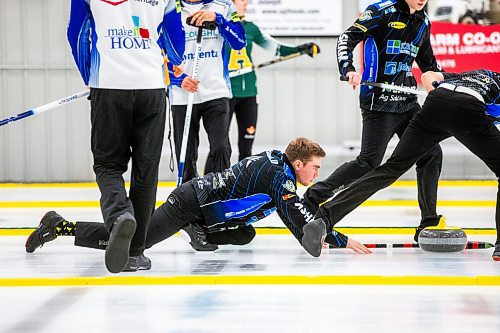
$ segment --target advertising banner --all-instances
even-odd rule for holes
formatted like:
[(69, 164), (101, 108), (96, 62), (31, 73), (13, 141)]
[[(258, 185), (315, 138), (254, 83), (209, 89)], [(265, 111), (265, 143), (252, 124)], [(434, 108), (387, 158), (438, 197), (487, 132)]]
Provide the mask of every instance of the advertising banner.
[[(450, 72), (460, 72), (482, 68), (500, 72), (500, 24), (486, 26), (476, 25), (454, 24), (443, 22), (433, 22), (431, 30), (431, 42), (435, 56), (445, 71)], [(417, 78), (420, 78), (420, 71), (415, 68), (414, 73)]]
[(255, 23), (265, 32), (273, 36), (336, 36), (342, 34), (342, 0), (250, 0), (247, 11), (247, 19)]

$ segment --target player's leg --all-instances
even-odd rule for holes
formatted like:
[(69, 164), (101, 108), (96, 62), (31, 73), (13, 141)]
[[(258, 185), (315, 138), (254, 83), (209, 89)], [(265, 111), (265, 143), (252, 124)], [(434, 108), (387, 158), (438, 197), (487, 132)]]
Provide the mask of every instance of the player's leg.
[[(193, 106), (187, 146), (185, 160), (183, 175), (183, 183), (188, 181), (198, 176), (197, 167), (198, 151), (199, 141), (200, 119), (199, 104), (193, 105)], [(187, 106), (185, 105), (171, 105), (172, 113), (172, 120), (174, 131), (174, 142), (176, 158), (179, 162), (183, 136), (184, 124)]]
[(232, 229), (218, 232), (208, 233), (207, 235), (207, 239), (209, 243), (220, 245), (245, 245), (251, 242), (254, 238), (256, 234), (255, 228), (251, 225), (247, 225), (236, 229)]
[[(416, 163), (418, 198), (419, 205), (421, 213), (421, 220), (415, 235), (415, 241), (418, 241), (418, 233), (426, 227), (438, 225), (441, 215), (438, 215), (436, 211), (438, 182), (441, 171), (442, 161), (442, 151), (440, 145), (438, 144), (432, 147), (419, 158)], [(408, 126), (415, 113), (419, 111), (419, 109), (408, 112), (408, 119), (398, 131), (397, 133), (400, 139)]]
[(352, 183), (348, 188), (341, 192), (330, 201), (320, 207), (316, 215), (317, 218), (323, 218), (327, 221), (328, 231), (345, 216), (378, 191), (390, 185), (414, 165), (420, 157), (432, 147), (451, 135), (447, 133), (431, 126), (420, 113), (417, 113), (401, 138), (393, 153), (386, 163), (378, 167)]
[(202, 117), (204, 127), (207, 133), (209, 144), (209, 152), (205, 166), (204, 174), (221, 171), (230, 167), (231, 148), (229, 140), (229, 100), (226, 98), (221, 98), (203, 103)]
[(252, 155), (252, 149), (255, 137), (258, 112), (257, 97), (247, 97), (245, 98), (238, 98), (238, 104), (235, 112), (238, 125), (238, 135), (239, 161), (247, 157)]
[[(484, 114), (484, 104), (473, 97), (462, 94), (455, 94), (455, 98), (452, 101), (452, 106), (446, 116), (449, 123), (449, 130), (455, 137), (460, 142), (483, 161), (494, 173), (499, 180), (500, 178), (500, 131), (493, 125), (491, 120)], [(493, 255), (493, 259), (500, 261), (500, 181), (497, 193), (496, 214), (495, 218), (496, 222), (497, 236), (495, 249)]]
[(155, 208), (158, 178), (158, 172), (163, 142), (166, 116), (166, 94), (165, 89), (155, 89), (153, 90), (137, 90), (136, 95), (134, 111), (134, 127), (132, 143), (132, 165), (129, 196), (134, 208), (134, 216), (137, 223), (137, 227), (130, 248), (130, 255), (134, 257), (143, 256), (147, 228), (152, 214)]
[(132, 91), (109, 89), (91, 89), (91, 146), (94, 162), (94, 170), (101, 195), (100, 203), (104, 221), (110, 234), (109, 242), (105, 255), (105, 263), (108, 270), (114, 273), (120, 272), (127, 265), (129, 258), (130, 243), (136, 228), (133, 205), (126, 192), (123, 176), (131, 156), (131, 143), (133, 132), (133, 126), (132, 122), (133, 116), (134, 95)]
[(321, 204), (354, 181), (379, 165), (382, 160), (389, 141), (400, 125), (402, 119), (400, 114), (362, 110), (363, 123), (360, 154), (355, 160), (345, 163), (339, 167), (330, 175), (325, 180), (317, 182), (308, 188), (304, 196), (304, 200), (311, 212), (315, 213)]
[(191, 223), (197, 223), (203, 220), (203, 216), (194, 190), (190, 181), (173, 190), (165, 202), (158, 208), (153, 213), (146, 238), (146, 249), (172, 236), (182, 228)]

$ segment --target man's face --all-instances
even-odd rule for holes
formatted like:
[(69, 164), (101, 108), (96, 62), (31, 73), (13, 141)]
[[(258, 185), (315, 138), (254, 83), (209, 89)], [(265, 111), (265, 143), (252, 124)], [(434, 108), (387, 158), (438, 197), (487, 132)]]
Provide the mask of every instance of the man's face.
[(416, 11), (419, 11), (423, 9), (426, 4), (427, 4), (428, 0), (405, 0), (410, 8)]
[(248, 0), (233, 0), (235, 6), (237, 10), (238, 15), (241, 17), (245, 16), (246, 10), (248, 4)]
[(294, 167), (295, 172), (298, 182), (303, 185), (306, 186), (310, 185), (319, 175), (319, 171), (323, 157), (314, 156), (310, 161), (304, 162), (297, 160), (292, 163)]

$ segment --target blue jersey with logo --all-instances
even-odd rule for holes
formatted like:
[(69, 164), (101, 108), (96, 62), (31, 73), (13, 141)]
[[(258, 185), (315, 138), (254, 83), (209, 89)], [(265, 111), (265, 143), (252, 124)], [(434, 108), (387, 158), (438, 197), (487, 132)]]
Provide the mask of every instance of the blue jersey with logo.
[(177, 64), (181, 64), (185, 46), (185, 36), (181, 20), (179, 0), (71, 0), (71, 11), (67, 34), (73, 56), (85, 84), (94, 88), (125, 89), (156, 89), (165, 87), (164, 57), (161, 51), (165, 52), (170, 62)]
[[(340, 73), (344, 76), (351, 71), (356, 71), (353, 62), (353, 51), (357, 44), (364, 40), (364, 65), (363, 80), (416, 88), (416, 82), (411, 70), (415, 59), (422, 72), (441, 71), (434, 56), (430, 42), (430, 21), (422, 10), (411, 15), (409, 8), (405, 0), (385, 0), (369, 6), (350, 28), (345, 31), (339, 38), (337, 45), (337, 54)], [(369, 86), (361, 86), (360, 105), (363, 109), (388, 112), (405, 112), (418, 107), (416, 95), (402, 92), (389, 91)]]
[[(297, 194), (296, 178), (294, 170), (286, 155), (278, 150), (264, 152), (244, 159), (223, 172), (211, 173), (202, 177), (193, 179), (191, 183), (194, 188), (207, 225), (210, 232), (220, 231), (254, 223), (276, 211), (280, 218), (297, 239), (301, 239), (303, 226), (313, 219), (313, 214), (307, 209), (302, 200)], [(346, 236), (333, 232), (337, 239), (342, 238), (346, 241)]]

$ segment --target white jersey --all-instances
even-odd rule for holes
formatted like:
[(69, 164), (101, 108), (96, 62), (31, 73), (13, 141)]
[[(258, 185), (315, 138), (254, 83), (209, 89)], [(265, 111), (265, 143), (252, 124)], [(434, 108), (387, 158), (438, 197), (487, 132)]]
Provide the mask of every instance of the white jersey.
[(70, 20), (68, 28), (68, 36), (74, 57), (85, 84), (93, 88), (120, 89), (150, 89), (165, 88), (164, 58), (162, 54), (162, 48), (166, 51), (170, 61), (180, 63), (184, 49), (184, 33), (180, 17), (180, 3), (175, 0), (72, 0)]
[(191, 72), (197, 47), (196, 43), (198, 28), (193, 26), (187, 25), (186, 21), (189, 16), (200, 10), (210, 11), (216, 13), (216, 23), (218, 27), (215, 31), (203, 30), (202, 47), (199, 60), (198, 75), (199, 84), (198, 91), (194, 97), (194, 103), (197, 104), (220, 98), (232, 98), (231, 87), (227, 68), (228, 58), (225, 48), (230, 46), (236, 49), (242, 49), (245, 45), (244, 29), (237, 15), (236, 10), (231, 0), (204, 0), (196, 2), (181, 1), (181, 15), (185, 30), (186, 42), (184, 60), (181, 66), (183, 73), (180, 77), (170, 76), (172, 85), (172, 105), (187, 105), (188, 92), (180, 87), (182, 80), (187, 76), (191, 76)]

